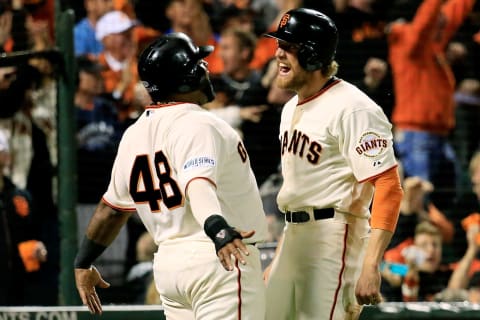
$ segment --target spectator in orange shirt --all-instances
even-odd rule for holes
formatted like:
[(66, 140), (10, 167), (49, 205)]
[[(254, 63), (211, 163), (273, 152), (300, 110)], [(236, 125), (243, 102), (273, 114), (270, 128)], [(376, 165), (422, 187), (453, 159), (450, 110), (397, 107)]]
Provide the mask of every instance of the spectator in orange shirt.
[(133, 39), (133, 29), (137, 23), (122, 11), (112, 11), (107, 13), (97, 22), (96, 29), (96, 38), (102, 42), (105, 50), (99, 55), (98, 60), (106, 68), (102, 72), (105, 82), (105, 92), (112, 95), (113, 99), (118, 102), (119, 114), (119, 120), (123, 121), (129, 118), (132, 111), (132, 104), (135, 85), (139, 82), (137, 67), (137, 46)]
[[(395, 102), (392, 118), (395, 129), (394, 138), (397, 155), (404, 166), (405, 176), (418, 176), (433, 183), (436, 189), (434, 202), (442, 209), (449, 207), (455, 195), (450, 192), (456, 188), (456, 178), (455, 156), (452, 148), (447, 141), (447, 137), (455, 124), (454, 103), (455, 81), (451, 67), (448, 62), (445, 53), (447, 45), (472, 9), (475, 0), (424, 0), (418, 8), (411, 22), (393, 22), (388, 29), (389, 59), (391, 65), (395, 94)], [(443, 190), (449, 193), (442, 194), (438, 191)]]

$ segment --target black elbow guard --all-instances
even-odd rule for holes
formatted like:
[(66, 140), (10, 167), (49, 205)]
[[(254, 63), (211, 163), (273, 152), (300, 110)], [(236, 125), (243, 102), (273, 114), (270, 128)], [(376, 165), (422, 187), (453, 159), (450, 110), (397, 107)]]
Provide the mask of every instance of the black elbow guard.
[(219, 215), (212, 215), (206, 219), (204, 225), (204, 230), (207, 235), (211, 238), (215, 245), (216, 253), (227, 244), (231, 242), (235, 239), (242, 239), (242, 236), (233, 227), (229, 226), (225, 219)]

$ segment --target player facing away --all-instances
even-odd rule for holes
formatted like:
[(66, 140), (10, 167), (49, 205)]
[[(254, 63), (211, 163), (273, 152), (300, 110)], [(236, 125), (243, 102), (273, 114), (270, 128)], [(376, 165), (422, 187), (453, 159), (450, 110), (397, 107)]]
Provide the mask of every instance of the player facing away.
[(266, 221), (260, 197), (247, 153), (237, 133), (227, 123), (199, 106), (215, 97), (204, 59), (212, 50), (212, 46), (196, 47), (184, 33), (173, 33), (157, 39), (144, 50), (139, 59), (139, 74), (153, 101), (134, 124), (127, 129), (119, 145), (108, 188), (97, 206), (75, 260), (75, 280), (82, 301), (95, 315), (102, 312), (101, 302), (94, 288), (108, 286), (92, 263), (114, 239), (120, 229), (136, 210), (158, 247), (153, 266), (155, 284), (161, 298), (166, 318), (170, 320), (211, 319), (220, 320), (263, 319), (265, 311), (265, 286), (263, 282), (259, 251), (254, 244), (265, 240), (267, 233)]
[[(351, 319), (358, 317), (363, 304), (376, 304), (381, 301), (379, 264), (396, 226), (402, 192), (392, 145), (391, 125), (380, 107), (353, 85), (335, 77), (338, 65), (334, 60), (338, 39), (338, 32), (333, 20), (316, 10), (298, 8), (284, 13), (277, 30), (265, 35), (277, 39), (278, 47), (275, 55), (278, 65), (277, 86), (295, 91), (296, 95), (283, 106), (280, 126), (281, 164), (284, 181), (277, 197), (278, 208), (285, 213), (286, 225), (274, 259), (264, 275), (267, 283), (267, 320), (290, 319), (302, 320)], [(371, 215), (369, 209), (373, 197), (373, 206)]]

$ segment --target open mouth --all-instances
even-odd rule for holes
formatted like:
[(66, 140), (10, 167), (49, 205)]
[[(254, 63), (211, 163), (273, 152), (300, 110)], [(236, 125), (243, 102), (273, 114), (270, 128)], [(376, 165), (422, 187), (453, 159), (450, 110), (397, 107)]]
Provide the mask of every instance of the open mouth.
[(284, 76), (288, 74), (291, 69), (287, 65), (283, 64), (279, 64), (279, 74), (280, 76)]

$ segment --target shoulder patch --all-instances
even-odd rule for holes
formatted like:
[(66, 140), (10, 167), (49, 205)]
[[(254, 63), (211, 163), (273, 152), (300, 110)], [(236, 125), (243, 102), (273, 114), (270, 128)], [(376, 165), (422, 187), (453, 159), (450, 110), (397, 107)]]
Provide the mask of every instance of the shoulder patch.
[(388, 145), (388, 141), (377, 133), (371, 131), (369, 132), (365, 132), (360, 138), (358, 143), (355, 147), (356, 152), (360, 155), (372, 158), (377, 156), (381, 154), (386, 149)]
[(187, 171), (195, 168), (204, 167), (212, 167), (216, 166), (216, 160), (210, 157), (204, 156), (202, 157), (198, 157), (187, 160), (183, 166), (183, 170)]

